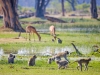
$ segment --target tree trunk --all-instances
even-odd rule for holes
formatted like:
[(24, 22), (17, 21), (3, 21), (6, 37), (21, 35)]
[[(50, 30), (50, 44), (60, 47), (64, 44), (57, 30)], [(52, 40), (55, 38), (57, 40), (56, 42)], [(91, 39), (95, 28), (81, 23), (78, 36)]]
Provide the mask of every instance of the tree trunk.
[(62, 16), (65, 16), (64, 10), (65, 12), (64, 7), (64, 0), (61, 0), (62, 8)]
[(73, 0), (71, 4), (73, 12), (74, 11), (76, 11), (75, 4), (75, 0)]
[(73, 11), (77, 11), (76, 10), (75, 6), (76, 0), (65, 0), (69, 2), (71, 6)]
[(91, 12), (91, 16), (92, 18), (97, 19), (98, 17), (96, 4), (96, 0), (91, 0), (91, 7), (90, 8)]
[(35, 0), (36, 2), (36, 15), (34, 16), (39, 17), (44, 17), (44, 8), (45, 0)]
[(46, 7), (50, 1), (51, 0), (35, 0), (35, 7), (36, 11), (35, 15), (36, 17), (40, 17), (41, 18), (42, 17), (43, 18), (45, 13)]
[(17, 5), (16, 5), (18, 0), (0, 0), (0, 4), (2, 8), (3, 12), (3, 18), (4, 24), (4, 28), (10, 28), (14, 30), (15, 31), (24, 31), (24, 29), (22, 28), (20, 23), (18, 19), (17, 8), (16, 10)]

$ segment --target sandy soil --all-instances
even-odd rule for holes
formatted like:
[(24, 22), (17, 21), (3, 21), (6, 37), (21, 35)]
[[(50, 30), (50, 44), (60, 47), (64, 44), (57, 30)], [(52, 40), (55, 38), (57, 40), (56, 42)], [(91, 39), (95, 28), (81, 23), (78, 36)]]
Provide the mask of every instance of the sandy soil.
[(27, 42), (25, 38), (0, 38), (0, 43), (4, 44), (2, 43), (7, 43), (20, 42)]

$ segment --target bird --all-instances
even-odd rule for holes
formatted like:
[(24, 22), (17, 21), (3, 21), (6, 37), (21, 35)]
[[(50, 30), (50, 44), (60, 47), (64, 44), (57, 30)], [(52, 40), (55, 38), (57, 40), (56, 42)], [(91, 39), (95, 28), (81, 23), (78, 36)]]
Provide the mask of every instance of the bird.
[(62, 40), (59, 38), (57, 38), (57, 43), (62, 44)]

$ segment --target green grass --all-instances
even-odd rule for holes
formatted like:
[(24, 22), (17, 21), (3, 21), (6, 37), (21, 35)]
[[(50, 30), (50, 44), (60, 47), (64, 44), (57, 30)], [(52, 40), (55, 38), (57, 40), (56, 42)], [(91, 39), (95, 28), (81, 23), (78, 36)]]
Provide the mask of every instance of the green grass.
[[(48, 46), (51, 47), (60, 47), (71, 46), (72, 41), (76, 46), (80, 47), (83, 46), (84, 46), (92, 48), (93, 45), (99, 45), (100, 43), (100, 38), (99, 40), (100, 34), (96, 33), (97, 34), (93, 33), (81, 33), (75, 32), (77, 33), (62, 32), (55, 32), (57, 33), (57, 37), (61, 38), (63, 42), (62, 44), (58, 44), (57, 41), (53, 42), (50, 40), (54, 37), (50, 36), (49, 32), (48, 34), (40, 33), (40, 34), (42, 38), (41, 37), (41, 42), (38, 41), (38, 38), (35, 34), (35, 41), (36, 39), (35, 43), (32, 35), (32, 41), (28, 41), (28, 39), (26, 42), (26, 39), (23, 39), (21, 43), (20, 40), (21, 41), (19, 38), (20, 41), (15, 41), (18, 40), (19, 39), (13, 39), (14, 38), (18, 36), (18, 33), (13, 32), (9, 33), (5, 32), (7, 33), (2, 33), (4, 32), (0, 33), (0, 38), (3, 39), (1, 38), (6, 39), (2, 42), (2, 41), (1, 39), (0, 45), (1, 49), (2, 47), (6, 53), (9, 52), (15, 52), (19, 49), (25, 47), (27, 48), (34, 47), (38, 49), (40, 49)], [(22, 33), (22, 37), (26, 37), (26, 34), (24, 33)], [(12, 40), (11, 42), (9, 39), (12, 39)], [(7, 35), (8, 33), (9, 35), (9, 36)], [(8, 40), (6, 40), (7, 37)], [(16, 42), (13, 42), (14, 41)]]
[[(5, 56), (0, 57), (0, 75), (99, 75), (100, 73), (100, 62), (98, 61), (91, 61), (89, 65), (89, 70), (87, 71), (82, 71), (82, 72), (77, 70), (76, 68), (77, 64), (76, 63), (70, 64), (69, 63), (69, 67), (67, 69), (63, 69), (59, 70), (56, 63), (54, 62), (51, 64), (47, 64), (47, 57), (38, 57), (42, 59), (40, 60), (36, 60), (36, 65), (31, 67), (28, 66), (27, 62), (30, 57), (31, 56), (18, 56), (17, 51), (22, 48), (26, 48), (28, 50), (34, 49), (35, 48), (37, 52), (42, 50), (43, 48), (50, 47), (53, 49), (56, 48), (60, 49), (62, 47), (72, 47), (74, 49), (72, 45), (70, 44), (73, 42), (79, 50), (81, 46), (82, 47), (85, 49), (84, 47), (89, 48), (90, 48), (92, 52), (92, 46), (95, 45), (100, 45), (100, 33), (99, 35), (100, 29), (100, 21), (99, 21), (92, 19), (85, 19), (81, 20), (77, 18), (75, 18), (75, 23), (67, 23), (63, 24), (57, 23), (53, 23), (46, 21), (48, 23), (42, 24), (31, 24), (38, 29), (48, 29), (51, 24), (52, 26), (52, 24), (56, 26), (56, 28), (66, 29), (69, 28), (87, 28), (87, 30), (85, 31), (73, 32), (75, 31), (69, 32), (71, 31), (56, 31), (57, 37), (62, 39), (62, 44), (58, 44), (57, 41), (53, 42), (51, 40), (53, 37), (48, 33), (50, 32), (39, 32), (41, 36), (41, 42), (38, 41), (38, 38), (35, 34), (35, 38), (36, 40), (35, 42), (32, 35), (32, 41), (29, 41), (23, 38), (24, 37), (26, 38), (26, 34), (24, 33), (23, 32), (21, 36), (22, 38), (20, 39), (13, 39), (19, 36), (17, 35), (20, 33), (11, 31), (10, 32), (4, 31), (6, 32), (0, 32), (0, 48), (2, 48), (5, 54), (14, 53), (16, 54), (15, 63), (13, 64), (8, 64), (7, 61), (7, 56), (3, 55)], [(29, 18), (27, 19), (20, 19), (20, 21), (24, 21), (31, 22), (39, 20), (42, 20), (40, 19), (33, 18)], [(60, 18), (68, 22), (72, 21), (71, 20), (71, 18)], [(100, 57), (100, 53), (94, 53), (94, 56), (99, 57)], [(3, 22), (1, 18), (0, 20), (0, 26), (4, 25), (3, 24)], [(92, 56), (91, 52), (90, 54), (84, 56), (87, 57), (91, 57)], [(90, 32), (88, 30), (89, 28), (93, 28), (95, 29)], [(23, 28), (24, 28), (28, 25), (26, 24), (22, 24)], [(73, 52), (72, 56), (69, 56), (69, 58), (72, 57), (76, 57)], [(45, 21), (44, 19), (43, 21)], [(73, 62), (72, 60), (71, 62)]]
[[(100, 33), (100, 29), (99, 31), (100, 25), (100, 21), (99, 20), (91, 19), (85, 19), (85, 17), (82, 21), (80, 18), (59, 18), (67, 22), (69, 23), (55, 23), (48, 21), (45, 19), (31, 18), (27, 18), (29, 19), (20, 19), (20, 21), (31, 22), (33, 22), (38, 21), (36, 20), (47, 22), (43, 24), (31, 24), (33, 26), (37, 28), (38, 29), (48, 29), (50, 25), (54, 25), (55, 26), (57, 31), (60, 31), (57, 29), (61, 28), (59, 29), (63, 29), (76, 28), (84, 28), (87, 30), (84, 31), (80, 30), (80, 32), (89, 32), (96, 33)], [(22, 25), (24, 29), (27, 25), (30, 25), (28, 24), (22, 24)], [(76, 23), (71, 23), (69, 22), (73, 19), (75, 22)], [(91, 29), (94, 29), (92, 31), (88, 31)], [(64, 30), (60, 30), (62, 31)]]
[[(76, 68), (77, 64), (78, 63), (71, 63), (73, 64), (70, 63), (67, 69), (58, 69), (58, 67), (56, 63), (54, 62), (51, 64), (47, 64), (46, 60), (47, 61), (46, 59), (38, 60), (36, 60), (36, 65), (34, 66), (28, 66), (27, 62), (28, 60), (15, 60), (15, 63), (13, 64), (8, 64), (6, 59), (4, 59), (0, 61), (0, 74), (3, 75), (12, 75), (10, 74), (15, 75), (33, 75), (31, 74), (38, 75), (66, 75), (64, 74), (69, 75), (99, 75), (100, 73), (100, 65), (99, 67), (100, 62), (95, 61), (91, 61), (89, 65), (88, 71), (84, 71), (84, 70), (82, 72), (77, 70)], [(26, 58), (28, 59), (30, 57)], [(71, 62), (73, 62), (72, 60)], [(84, 67), (82, 68), (84, 69)]]

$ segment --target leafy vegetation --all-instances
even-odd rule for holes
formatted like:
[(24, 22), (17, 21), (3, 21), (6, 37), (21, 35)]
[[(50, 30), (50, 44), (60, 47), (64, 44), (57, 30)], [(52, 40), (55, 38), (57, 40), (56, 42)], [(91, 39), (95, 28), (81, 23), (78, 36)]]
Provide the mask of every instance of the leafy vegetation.
[[(46, 9), (46, 12), (49, 12), (51, 14), (60, 14), (61, 12), (61, 2), (58, 0), (53, 1), (55, 0), (50, 1), (50, 2)], [(82, 14), (82, 13), (85, 14), (89, 14), (90, 13), (89, 9), (90, 11), (90, 1), (86, 1), (84, 2), (86, 3), (82, 3), (85, 1), (82, 0), (81, 1), (80, 0), (78, 4), (78, 2), (75, 3), (75, 7), (77, 12), (80, 12), (80, 14)], [(25, 12), (30, 10), (34, 12), (35, 12), (34, 6), (35, 8), (35, 4), (34, 0), (30, 1), (27, 2), (23, 0), (24, 1), (19, 1), (19, 6), (20, 4), (19, 9), (19, 11), (23, 11), (21, 12), (25, 11)], [(69, 2), (67, 1), (64, 2), (65, 6), (65, 11), (67, 14), (71, 12), (73, 12), (72, 9), (72, 8)], [(99, 6), (100, 1), (97, 0), (97, 7), (99, 11), (100, 6), (100, 4)], [(81, 11), (83, 12), (81, 13), (80, 10)], [(30, 7), (28, 7), (29, 5)], [(58, 8), (59, 6), (59, 10)], [(26, 3), (24, 3), (24, 2), (25, 2)], [(24, 8), (23, 6), (24, 5)], [(30, 6), (30, 5), (31, 5), (32, 6)], [(56, 5), (56, 6), (55, 7), (55, 5)], [(33, 7), (33, 8), (32, 9), (32, 7)], [(98, 13), (99, 15), (99, 12)]]
[(18, 6), (18, 14), (27, 13), (30, 11), (33, 12), (35, 12), (35, 9), (31, 7), (24, 7)]

